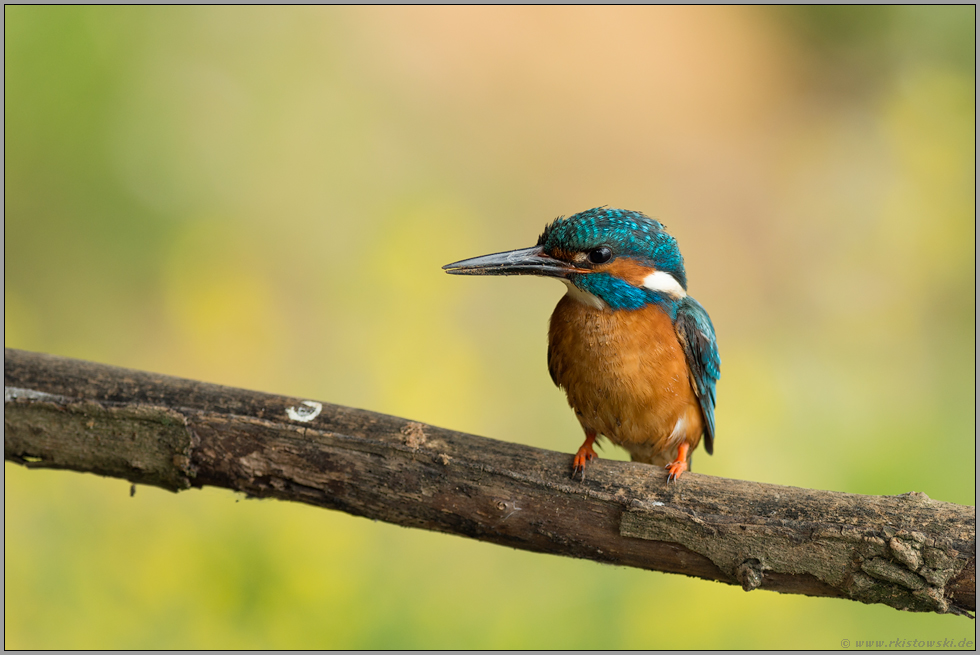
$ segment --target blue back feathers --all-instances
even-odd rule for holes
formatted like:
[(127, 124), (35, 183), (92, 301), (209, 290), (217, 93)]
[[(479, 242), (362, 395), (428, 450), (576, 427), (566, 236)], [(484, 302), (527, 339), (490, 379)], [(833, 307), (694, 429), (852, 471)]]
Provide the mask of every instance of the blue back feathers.
[(714, 328), (706, 310), (694, 299), (688, 296), (680, 300), (674, 323), (675, 331), (688, 364), (705, 423), (705, 451), (712, 454), (715, 431), (714, 411), (716, 403), (716, 383), (720, 376), (720, 361)]

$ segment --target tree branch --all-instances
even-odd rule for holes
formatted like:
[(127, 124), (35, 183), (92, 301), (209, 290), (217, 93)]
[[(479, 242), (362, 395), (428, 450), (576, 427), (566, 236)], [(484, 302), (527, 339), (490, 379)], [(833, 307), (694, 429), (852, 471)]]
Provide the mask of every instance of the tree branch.
[(975, 608), (975, 508), (931, 500), (922, 492), (891, 496), (867, 496), (772, 485), (688, 473), (676, 484), (666, 485), (664, 472), (646, 465), (603, 460), (591, 464), (586, 482), (571, 481), (569, 455), (478, 437), (371, 412), (5, 348), (4, 458), (30, 467), (63, 468), (122, 478), (175, 491), (209, 484), (257, 496), (297, 501), (402, 525), (450, 533), (522, 549), (686, 575), (786, 593), (839, 597), (915, 611), (964, 613)]

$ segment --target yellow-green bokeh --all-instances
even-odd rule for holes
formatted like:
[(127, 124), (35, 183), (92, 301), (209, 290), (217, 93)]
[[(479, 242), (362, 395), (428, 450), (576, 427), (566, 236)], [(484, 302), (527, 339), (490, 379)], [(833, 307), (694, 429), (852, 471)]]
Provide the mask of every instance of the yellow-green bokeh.
[[(465, 257), (529, 245), (553, 217), (604, 204), (645, 211), (667, 223), (686, 257), (691, 293), (707, 307), (717, 328), (722, 358), (716, 454), (693, 459), (700, 473), (876, 495), (923, 491), (935, 499), (975, 503), (975, 10), (972, 6), (827, 8), (649, 7), (7, 7), (5, 11), (4, 345), (366, 408), (506, 440), (570, 452), (581, 442), (579, 427), (545, 371), (545, 323), (563, 288), (548, 279), (454, 279), (439, 266)], [(533, 554), (212, 489), (177, 495), (86, 475), (5, 466), (5, 647), (10, 648), (838, 648), (842, 639), (972, 638), (974, 625), (962, 618), (901, 613), (885, 607), (755, 592), (703, 581)]]

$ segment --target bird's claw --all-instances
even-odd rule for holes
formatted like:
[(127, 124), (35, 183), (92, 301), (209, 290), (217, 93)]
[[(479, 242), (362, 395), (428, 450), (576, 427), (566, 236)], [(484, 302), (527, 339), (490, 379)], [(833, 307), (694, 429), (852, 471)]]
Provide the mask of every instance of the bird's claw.
[(676, 482), (680, 477), (682, 473), (688, 470), (687, 462), (682, 460), (680, 461), (674, 461), (664, 467), (668, 470), (668, 475), (667, 482)]
[(676, 482), (680, 477), (682, 473), (688, 470), (688, 463), (690, 448), (689, 444), (685, 443), (681, 443), (678, 448), (675, 460), (665, 466), (668, 471), (667, 483)]
[(581, 481), (585, 482), (585, 469), (587, 463), (598, 458), (597, 454), (595, 453), (590, 444), (584, 444), (576, 453), (573, 460), (573, 467), (572, 478), (574, 479), (577, 474), (581, 476)]

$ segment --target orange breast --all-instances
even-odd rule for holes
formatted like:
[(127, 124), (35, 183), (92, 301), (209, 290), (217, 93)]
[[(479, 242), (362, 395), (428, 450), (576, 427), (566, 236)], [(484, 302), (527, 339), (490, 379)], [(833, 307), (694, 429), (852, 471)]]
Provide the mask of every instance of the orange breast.
[(633, 460), (662, 465), (672, 462), (680, 443), (687, 442), (693, 449), (699, 443), (703, 430), (701, 410), (691, 384), (686, 360), (669, 317), (655, 305), (632, 311), (599, 310), (566, 296), (561, 299), (551, 318), (549, 333), (549, 368), (556, 383), (565, 389), (569, 403), (584, 429), (601, 434), (630, 452)]

